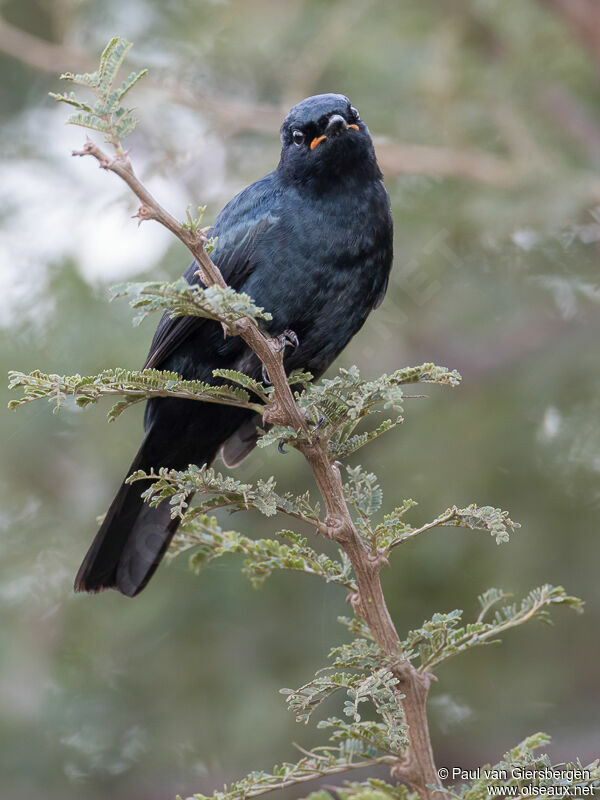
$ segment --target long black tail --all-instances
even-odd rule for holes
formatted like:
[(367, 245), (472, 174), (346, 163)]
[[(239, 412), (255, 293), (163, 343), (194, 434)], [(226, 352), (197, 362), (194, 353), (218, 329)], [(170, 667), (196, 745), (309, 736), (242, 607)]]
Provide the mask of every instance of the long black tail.
[[(110, 588), (115, 589), (127, 596), (134, 597), (144, 588), (154, 573), (166, 551), (180, 523), (180, 518), (171, 519), (169, 503), (164, 501), (156, 508), (152, 508), (140, 498), (145, 486), (138, 482), (132, 484), (123, 483), (113, 501), (97, 534), (79, 569), (74, 582), (75, 591), (99, 592)], [(139, 469), (148, 469), (155, 464), (147, 463), (150, 450), (154, 449), (149, 441), (149, 430), (127, 474)], [(203, 463), (211, 463), (216, 454), (216, 449), (205, 455)]]

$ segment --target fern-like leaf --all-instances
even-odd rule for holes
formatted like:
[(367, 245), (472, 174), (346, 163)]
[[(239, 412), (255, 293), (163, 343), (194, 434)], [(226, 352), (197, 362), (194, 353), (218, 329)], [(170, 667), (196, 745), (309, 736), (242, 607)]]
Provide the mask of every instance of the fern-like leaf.
[(549, 622), (549, 609), (556, 605), (563, 605), (580, 613), (584, 604), (580, 599), (566, 594), (562, 586), (555, 587), (546, 584), (531, 591), (519, 604), (505, 606), (496, 611), (493, 620), (488, 622), (484, 619), (492, 607), (509, 596), (496, 589), (487, 591), (480, 599), (482, 611), (474, 622), (461, 626), (462, 611), (457, 609), (446, 614), (437, 613), (420, 628), (410, 632), (402, 644), (403, 652), (406, 658), (418, 662), (419, 671), (427, 671), (456, 655), (472, 648), (497, 642), (499, 634), (535, 618), (544, 622)]
[(126, 295), (132, 296), (130, 307), (141, 310), (134, 321), (137, 325), (149, 314), (156, 311), (166, 311), (171, 317), (186, 316), (196, 316), (216, 320), (230, 327), (238, 320), (248, 316), (255, 321), (271, 319), (271, 315), (255, 304), (247, 294), (237, 292), (230, 287), (211, 286), (207, 288), (190, 284), (183, 277), (172, 283), (157, 282), (129, 283), (113, 287), (113, 299)]
[(109, 413), (109, 420), (114, 420), (127, 408), (148, 398), (157, 397), (173, 397), (245, 408), (261, 413), (265, 406), (251, 400), (247, 391), (239, 386), (214, 385), (192, 380), (184, 380), (176, 373), (151, 369), (135, 371), (118, 369), (104, 370), (100, 375), (83, 377), (79, 375), (69, 376), (50, 375), (37, 371), (27, 374), (14, 371), (9, 372), (9, 389), (23, 388), (23, 397), (10, 401), (9, 408), (14, 409), (33, 400), (45, 398), (59, 408), (67, 397), (73, 397), (77, 406), (82, 407), (95, 403), (105, 396), (122, 398)]

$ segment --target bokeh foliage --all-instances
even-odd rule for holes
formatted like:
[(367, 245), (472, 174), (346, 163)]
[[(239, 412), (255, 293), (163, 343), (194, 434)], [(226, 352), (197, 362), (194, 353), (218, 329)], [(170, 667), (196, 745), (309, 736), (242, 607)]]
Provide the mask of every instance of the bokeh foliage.
[[(564, 584), (587, 600), (586, 616), (559, 620), (551, 635), (541, 625), (513, 635), (510, 646), (483, 648), (444, 667), (444, 687), (433, 694), (432, 720), (439, 762), (464, 766), (501, 753), (533, 729), (553, 734), (555, 760), (577, 753), (589, 761), (598, 751), (598, 536), (598, 195), (596, 170), (600, 157), (592, 135), (577, 140), (560, 121), (556, 97), (569, 97), (597, 128), (598, 72), (579, 42), (560, 21), (534, 2), (358, 3), (130, 2), (4, 2), (1, 12), (10, 23), (83, 53), (95, 53), (116, 29), (135, 41), (140, 63), (150, 64), (153, 89), (136, 88), (141, 130), (130, 142), (152, 182), (174, 184), (173, 209), (183, 219), (187, 205), (207, 202), (206, 225), (237, 189), (269, 170), (277, 159), (279, 110), (308, 93), (331, 90), (347, 92), (374, 132), (391, 140), (493, 155), (512, 167), (507, 183), (387, 173), (396, 227), (396, 261), (389, 296), (340, 362), (372, 378), (401, 364), (431, 360), (458, 368), (465, 383), (453, 393), (428, 390), (429, 400), (410, 400), (410, 422), (365, 450), (364, 469), (378, 472), (387, 496), (419, 497), (413, 516), (425, 523), (449, 505), (483, 498), (508, 509), (524, 526), (507, 549), (465, 531), (436, 530), (397, 552), (384, 587), (400, 629), (413, 629), (439, 609), (471, 608), (471, 598), (495, 584), (521, 597), (533, 584)], [(332, 640), (346, 641), (333, 620), (344, 608), (340, 591), (292, 573), (274, 575), (259, 593), (252, 592), (235, 567), (219, 559), (194, 576), (175, 561), (134, 604), (114, 595), (72, 598), (71, 577), (140, 438), (140, 420), (131, 412), (109, 428), (96, 410), (51, 416), (42, 404), (3, 417), (0, 691), (3, 787), (15, 796), (157, 798), (215, 786), (257, 766), (294, 757), (282, 743), (300, 735), (275, 693), (281, 685), (300, 685), (324, 660)], [(7, 160), (2, 192), (2, 363), (7, 367), (94, 375), (106, 366), (140, 367), (151, 335), (150, 323), (132, 331), (126, 307), (104, 302), (117, 263), (124, 279), (134, 272), (143, 280), (179, 277), (188, 257), (177, 244), (136, 255), (149, 231), (140, 231), (129, 264), (122, 254), (130, 204), (105, 175), (88, 177), (66, 157), (82, 138), (62, 130), (63, 112), (52, 109), (45, 93), (57, 89), (54, 77), (2, 56), (2, 148)], [(281, 488), (301, 493), (310, 483), (299, 458), (261, 449), (238, 472), (248, 482), (277, 471)], [(120, 223), (99, 244), (93, 232), (114, 202)], [(276, 530), (258, 513), (247, 535), (270, 538)], [(178, 86), (178, 102), (166, 101), (167, 87)]]

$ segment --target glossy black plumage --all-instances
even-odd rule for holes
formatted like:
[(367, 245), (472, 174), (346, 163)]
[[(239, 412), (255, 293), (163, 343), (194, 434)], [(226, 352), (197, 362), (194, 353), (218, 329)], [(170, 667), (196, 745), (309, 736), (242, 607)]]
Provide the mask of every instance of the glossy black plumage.
[[(376, 161), (369, 132), (345, 96), (330, 94), (307, 98), (292, 109), (283, 124), (281, 161), (275, 170), (237, 195), (220, 213), (210, 234), (218, 238), (211, 256), (231, 286), (244, 291), (274, 316), (267, 329), (274, 335), (293, 329), (300, 344), (286, 351), (286, 370), (301, 367), (320, 377), (363, 324), (370, 311), (383, 300), (392, 260), (392, 223), (389, 202)], [(152, 510), (140, 500), (141, 484), (122, 485), (76, 577), (75, 590), (92, 592), (114, 587), (129, 597), (139, 593), (151, 577), (177, 528), (177, 520), (171, 520), (167, 503)], [(254, 447), (256, 418), (248, 411), (170, 398), (149, 400), (145, 416), (146, 435), (129, 471), (165, 466), (182, 470), (190, 464), (211, 463), (222, 447), (225, 462), (233, 466)], [(157, 328), (145, 366), (176, 371), (184, 377), (213, 381), (212, 371), (217, 368), (235, 368), (260, 379), (260, 363), (239, 338), (224, 338), (220, 324), (192, 317), (173, 319), (164, 316)], [(197, 282), (195, 263), (184, 272), (189, 282)]]

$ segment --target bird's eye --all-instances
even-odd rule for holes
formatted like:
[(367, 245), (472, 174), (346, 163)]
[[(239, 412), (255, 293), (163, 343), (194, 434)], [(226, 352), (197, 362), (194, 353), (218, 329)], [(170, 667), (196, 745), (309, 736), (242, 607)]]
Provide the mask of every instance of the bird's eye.
[(350, 107), (350, 113), (352, 117), (353, 120), (358, 120), (359, 118), (359, 114), (358, 110), (354, 107)]
[(304, 143), (305, 137), (305, 136), (302, 132), (298, 130), (294, 130), (293, 133), (293, 139), (294, 143), (298, 146), (300, 146)]

